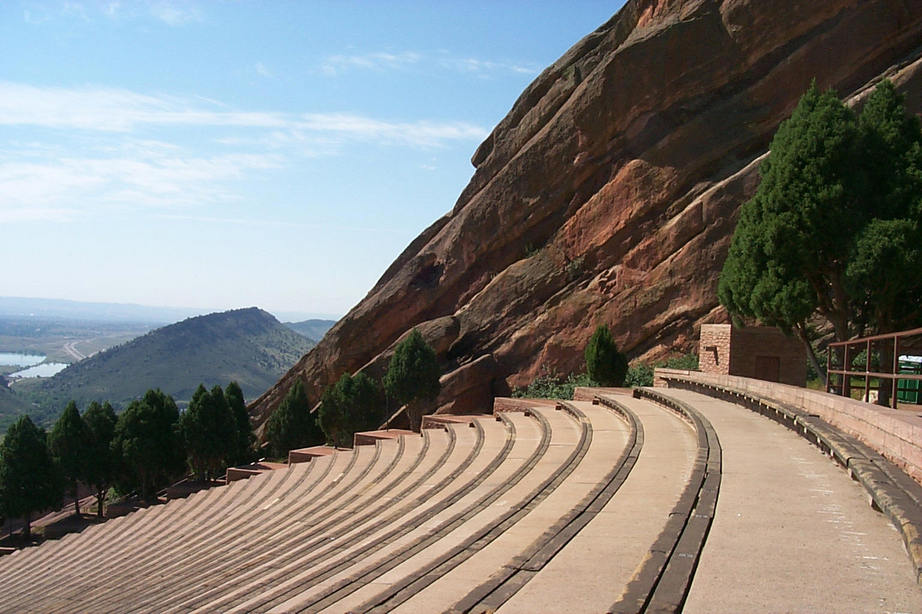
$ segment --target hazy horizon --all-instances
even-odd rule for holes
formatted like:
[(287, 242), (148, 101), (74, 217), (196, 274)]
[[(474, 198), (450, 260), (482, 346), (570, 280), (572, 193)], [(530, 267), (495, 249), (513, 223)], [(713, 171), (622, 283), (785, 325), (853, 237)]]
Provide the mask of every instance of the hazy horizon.
[(317, 313), (296, 311), (273, 311), (258, 305), (239, 305), (221, 309), (201, 308), (165, 305), (147, 305), (143, 304), (97, 301), (77, 301), (69, 299), (38, 297), (22, 297), (0, 296), (0, 318), (32, 317), (54, 319), (91, 319), (144, 322), (169, 324), (186, 318), (254, 307), (260, 308), (271, 314), (281, 322), (297, 322), (314, 319), (338, 321), (344, 314)]
[(384, 270), (420, 232), (451, 209), (472, 174), (471, 155), (538, 73), (613, 15), (624, 2), (467, 2), (463, 3), (385, 2), (218, 3), (214, 2), (12, 2), (0, 4), (0, 48), (5, 60), (0, 86), (0, 256), (5, 257), (4, 295), (94, 302), (163, 305), (213, 312), (254, 304), (274, 314), (344, 314), (367, 294)]

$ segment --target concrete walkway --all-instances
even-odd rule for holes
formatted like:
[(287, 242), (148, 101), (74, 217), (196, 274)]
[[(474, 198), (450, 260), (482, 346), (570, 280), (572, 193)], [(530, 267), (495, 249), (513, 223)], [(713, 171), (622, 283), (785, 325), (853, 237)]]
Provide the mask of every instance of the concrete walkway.
[(899, 536), (887, 519), (869, 506), (866, 491), (816, 448), (782, 426), (741, 407), (690, 391), (657, 389), (661, 393), (691, 404), (710, 420), (719, 435), (723, 453), (722, 481), (716, 515), (683, 611), (690, 613), (739, 612), (922, 612), (922, 597)]

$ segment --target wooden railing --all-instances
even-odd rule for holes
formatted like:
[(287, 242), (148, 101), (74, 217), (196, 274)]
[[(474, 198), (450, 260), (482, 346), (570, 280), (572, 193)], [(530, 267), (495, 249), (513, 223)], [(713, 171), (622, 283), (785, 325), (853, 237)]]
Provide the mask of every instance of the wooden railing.
[[(914, 373), (900, 373), (899, 354), (922, 355), (922, 328), (883, 334), (839, 342), (830, 343), (828, 347), (827, 360), (826, 391), (848, 397), (857, 389), (863, 390), (863, 400), (868, 403), (872, 389), (889, 394), (888, 404), (896, 409), (899, 392), (919, 391), (920, 384), (909, 384), (922, 381), (922, 374)], [(863, 350), (865, 354), (864, 370), (857, 370), (853, 364), (855, 359)], [(878, 355), (876, 368), (872, 370), (873, 363), (872, 356)], [(853, 383), (853, 378), (863, 378), (863, 383)]]

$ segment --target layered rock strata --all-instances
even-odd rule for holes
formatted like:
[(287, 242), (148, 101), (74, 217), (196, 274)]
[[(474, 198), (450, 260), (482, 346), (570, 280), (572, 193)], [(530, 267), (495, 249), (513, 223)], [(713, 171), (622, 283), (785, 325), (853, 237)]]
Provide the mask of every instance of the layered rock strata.
[(596, 325), (606, 322), (630, 358), (655, 358), (670, 351), (692, 351), (700, 323), (723, 321), (716, 296), (716, 284), (740, 206), (758, 185), (758, 166), (779, 123), (788, 116), (811, 81), (855, 99), (882, 75), (895, 80), (914, 112), (922, 108), (920, 58), (922, 0), (629, 0), (620, 12), (546, 69), (524, 92), (471, 159), (477, 169), (452, 210), (429, 227), (406, 248), (367, 295), (291, 371), (252, 405), (254, 417), (260, 423), (280, 401), (295, 377), (303, 377), (313, 400), (344, 372), (383, 369), (395, 343), (416, 325), (439, 351), (447, 391), (464, 390), (465, 402), (443, 393), (438, 405), (461, 413), (488, 396), (528, 382), (543, 371), (569, 372), (582, 369), (582, 348)]

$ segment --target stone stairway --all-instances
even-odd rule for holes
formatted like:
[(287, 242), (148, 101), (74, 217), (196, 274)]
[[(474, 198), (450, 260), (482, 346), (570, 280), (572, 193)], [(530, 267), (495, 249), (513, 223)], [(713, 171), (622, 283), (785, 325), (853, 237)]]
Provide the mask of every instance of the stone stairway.
[(854, 611), (922, 611), (916, 571), (888, 518), (867, 505), (867, 492), (816, 445), (742, 405), (689, 390), (655, 388), (639, 392), (640, 399), (618, 390), (580, 389), (574, 402), (498, 400), (494, 415), (427, 417), (422, 434), (375, 432), (357, 435), (354, 449), (304, 451), (294, 464), (126, 516), (0, 559), (0, 612), (479, 612)]

